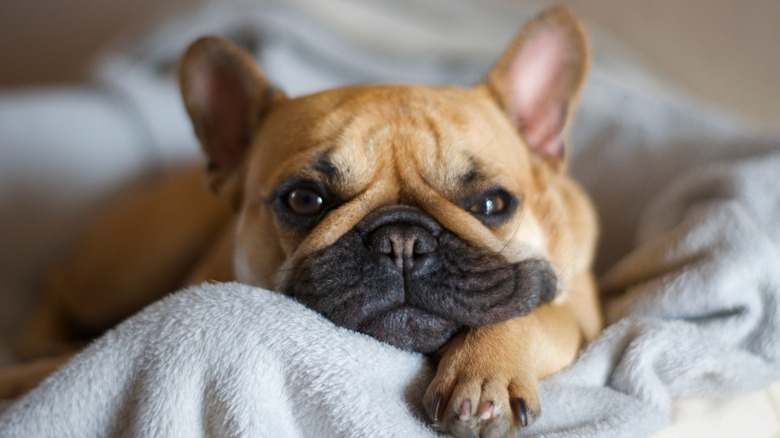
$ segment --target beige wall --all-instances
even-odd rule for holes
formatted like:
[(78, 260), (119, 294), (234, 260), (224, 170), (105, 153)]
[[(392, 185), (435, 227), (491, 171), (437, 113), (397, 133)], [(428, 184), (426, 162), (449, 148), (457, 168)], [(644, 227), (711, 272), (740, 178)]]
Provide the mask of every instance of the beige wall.
[(0, 86), (71, 81), (82, 79), (92, 57), (112, 39), (157, 14), (169, 12), (179, 7), (198, 3), (199, 0), (0, 0), (0, 82)]
[(656, 65), (664, 76), (698, 94), (780, 133), (780, 0), (651, 0), (647, 1), (627, 0), (559, 0), (558, 3), (567, 4), (598, 23)]
[[(771, 0), (561, 0), (589, 19), (598, 23), (656, 66), (662, 75), (700, 96), (765, 127), (780, 131), (780, 1)], [(198, 0), (0, 0), (0, 85), (69, 81), (79, 80), (93, 54), (113, 37), (160, 11), (169, 11), (198, 2)]]

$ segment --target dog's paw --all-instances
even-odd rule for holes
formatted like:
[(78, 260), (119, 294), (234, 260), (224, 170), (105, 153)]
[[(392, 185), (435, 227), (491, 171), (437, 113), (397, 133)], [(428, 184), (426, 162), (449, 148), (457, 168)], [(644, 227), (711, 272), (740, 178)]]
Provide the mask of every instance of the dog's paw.
[(512, 355), (496, 358), (470, 357), (469, 352), (456, 349), (448, 349), (440, 360), (436, 375), (426, 392), (423, 401), (427, 412), (437, 429), (460, 438), (467, 437), (480, 437), (484, 438), (505, 437), (515, 433), (518, 429), (528, 427), (540, 416), (541, 410), (538, 395), (538, 384), (536, 374), (533, 367), (523, 366), (523, 363), (514, 363)]

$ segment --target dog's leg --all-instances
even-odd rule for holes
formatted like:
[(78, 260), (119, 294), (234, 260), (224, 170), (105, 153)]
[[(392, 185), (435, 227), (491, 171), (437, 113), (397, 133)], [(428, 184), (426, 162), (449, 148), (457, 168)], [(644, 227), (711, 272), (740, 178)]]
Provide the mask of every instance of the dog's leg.
[(530, 315), (489, 326), (471, 329), (460, 334), (444, 347), (440, 355), (437, 372), (424, 397), (426, 410), (439, 428), (456, 436), (503, 437), (521, 427), (530, 426), (541, 413), (537, 381), (558, 371), (573, 362), (585, 338), (570, 303), (543, 304)]
[(235, 280), (233, 260), (235, 232), (235, 221), (229, 221), (229, 225), (224, 228), (221, 234), (212, 245), (205, 253), (203, 258), (199, 261), (193, 271), (189, 273), (183, 284), (185, 286), (196, 285), (208, 281), (226, 282)]
[(85, 337), (92, 337), (165, 294), (177, 289), (214, 244), (230, 216), (229, 208), (208, 193), (202, 169), (193, 166), (164, 176), (141, 186), (121, 197), (96, 220), (72, 255), (49, 277), (42, 302), (20, 340), (16, 344), (18, 356), (27, 359), (60, 352), (74, 347), (70, 342)]

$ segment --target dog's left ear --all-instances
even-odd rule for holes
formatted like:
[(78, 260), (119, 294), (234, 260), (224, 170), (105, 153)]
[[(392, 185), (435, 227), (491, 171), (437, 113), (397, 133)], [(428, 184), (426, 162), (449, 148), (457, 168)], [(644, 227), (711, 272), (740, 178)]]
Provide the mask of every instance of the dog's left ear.
[(251, 55), (234, 43), (218, 37), (204, 37), (194, 42), (187, 50), (180, 63), (179, 74), (180, 85), (186, 108), (192, 120), (194, 128), (209, 162), (208, 168), (209, 184), (212, 190), (224, 197), (235, 206), (240, 198), (238, 171), (251, 145), (253, 137), (264, 115), (274, 102), (285, 99), (284, 95), (269, 82), (256, 65)]
[(579, 96), (588, 68), (589, 50), (583, 25), (568, 9), (554, 8), (544, 12), (528, 24), (513, 41), (506, 52), (486, 78), (486, 84), (501, 107), (518, 129), (521, 136), (530, 149), (557, 169), (563, 167), (566, 149), (564, 140), (567, 127), (575, 112)]

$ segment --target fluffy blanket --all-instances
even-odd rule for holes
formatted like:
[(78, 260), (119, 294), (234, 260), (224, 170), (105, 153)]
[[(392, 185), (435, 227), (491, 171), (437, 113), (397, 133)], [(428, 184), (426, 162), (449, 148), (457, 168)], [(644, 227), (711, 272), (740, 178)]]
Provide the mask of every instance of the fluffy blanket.
[[(598, 264), (609, 326), (568, 369), (540, 383), (543, 416), (523, 435), (551, 437), (648, 437), (667, 424), (673, 400), (690, 396), (725, 397), (756, 390), (780, 377), (780, 231), (775, 224), (780, 212), (780, 140), (762, 138), (734, 123), (676, 99), (621, 64), (618, 70), (609, 54), (597, 53), (596, 69), (581, 105), (581, 118), (573, 133), (573, 172), (591, 192), (602, 216), (604, 239)], [(433, 372), (424, 356), (395, 349), (370, 338), (334, 326), (318, 315), (277, 293), (238, 284), (207, 284), (177, 293), (147, 308), (98, 340), (36, 389), (0, 414), (0, 434), (10, 437), (49, 436), (434, 436), (419, 402)], [(455, 52), (444, 43), (432, 44), (441, 55), (413, 72), (397, 70), (398, 53), (378, 46), (363, 34), (349, 34), (349, 21), (313, 23), (304, 13), (211, 9), (157, 34), (135, 54), (108, 62), (101, 71), (115, 71), (121, 65), (130, 74), (105, 76), (134, 79), (112, 85), (139, 103), (139, 114), (149, 120), (150, 138), (161, 139), (166, 132), (155, 116), (174, 107), (153, 74), (164, 70), (193, 33), (206, 31), (242, 36), (247, 44), (256, 46), (269, 74), (284, 65), (296, 66), (299, 88), (336, 85), (334, 78), (387, 79), (383, 74), (416, 81), (461, 83), (472, 79), (502, 47), (485, 48), (490, 38), (468, 45), (471, 51)], [(466, 10), (471, 23), (484, 21), (485, 35), (494, 35), (499, 27), (509, 39), (508, 12), (496, 6), (493, 22), (483, 9)], [(414, 64), (414, 42), (435, 40), (406, 29), (398, 36), (405, 63)], [(441, 12), (468, 9), (470, 3), (447, 0), (448, 9), (430, 8), (428, 22), (447, 28)], [(365, 10), (347, 10), (364, 26), (374, 18), (377, 33), (389, 25)], [(369, 50), (345, 41), (364, 41), (373, 50), (372, 67), (359, 68)], [(322, 47), (316, 65), (307, 67), (313, 49)], [(414, 17), (427, 11), (406, 6)], [(379, 10), (390, 3), (366, 2)], [(246, 32), (271, 27), (275, 32)], [(514, 15), (514, 29), (524, 20)]]

